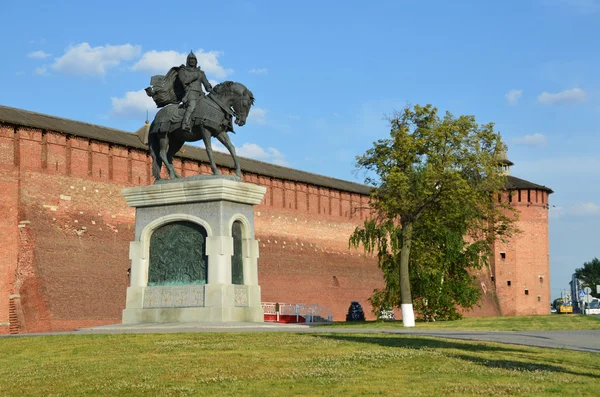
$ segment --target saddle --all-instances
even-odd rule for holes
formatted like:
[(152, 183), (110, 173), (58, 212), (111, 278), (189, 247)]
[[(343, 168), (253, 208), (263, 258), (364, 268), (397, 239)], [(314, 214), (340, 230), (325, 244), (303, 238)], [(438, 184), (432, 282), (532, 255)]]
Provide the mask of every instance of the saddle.
[[(217, 103), (207, 96), (203, 96), (198, 100), (192, 116), (192, 126), (202, 125), (205, 128), (216, 131), (220, 131), (224, 130), (234, 132), (231, 114), (224, 111)], [(181, 128), (185, 108), (176, 104), (168, 104), (159, 111), (155, 117), (150, 127), (149, 133), (169, 133)]]

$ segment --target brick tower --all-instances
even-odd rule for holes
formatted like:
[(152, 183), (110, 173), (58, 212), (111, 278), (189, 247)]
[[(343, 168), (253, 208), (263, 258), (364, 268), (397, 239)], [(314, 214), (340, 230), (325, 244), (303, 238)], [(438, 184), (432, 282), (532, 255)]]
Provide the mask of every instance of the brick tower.
[(507, 177), (506, 189), (504, 193), (498, 196), (497, 201), (505, 200), (518, 210), (519, 217), (515, 225), (520, 232), (516, 234), (506, 243), (497, 242), (494, 246), (494, 255), (491, 261), (491, 277), (496, 289), (502, 316), (550, 314), (550, 290), (549, 241), (548, 227), (549, 195), (554, 192), (549, 188), (510, 175), (510, 168), (513, 164), (508, 158), (504, 150), (498, 154), (498, 160)]

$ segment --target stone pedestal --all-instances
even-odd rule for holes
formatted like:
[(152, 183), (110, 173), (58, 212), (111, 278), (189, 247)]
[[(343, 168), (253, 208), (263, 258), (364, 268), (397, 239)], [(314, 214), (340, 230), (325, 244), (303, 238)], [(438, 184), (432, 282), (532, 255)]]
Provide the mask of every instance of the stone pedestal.
[[(264, 322), (264, 316), (261, 304), (261, 294), (258, 282), (257, 262), (259, 254), (258, 244), (254, 237), (254, 205), (260, 203), (266, 191), (262, 186), (241, 182), (237, 178), (224, 176), (199, 176), (181, 181), (161, 181), (153, 185), (124, 189), (122, 193), (129, 205), (136, 208), (135, 239), (130, 245), (131, 272), (125, 309), (122, 318), (124, 324), (159, 322), (226, 322), (235, 321)], [(206, 233), (203, 255), (208, 258), (206, 280), (190, 284), (180, 283), (176, 285), (149, 285), (150, 243), (153, 232), (166, 225), (189, 222), (203, 227)], [(241, 251), (243, 275), (243, 283), (234, 284), (232, 278), (232, 257), (234, 253), (234, 240), (232, 229), (235, 222), (240, 222), (235, 226), (241, 229), (241, 240), (237, 246)]]

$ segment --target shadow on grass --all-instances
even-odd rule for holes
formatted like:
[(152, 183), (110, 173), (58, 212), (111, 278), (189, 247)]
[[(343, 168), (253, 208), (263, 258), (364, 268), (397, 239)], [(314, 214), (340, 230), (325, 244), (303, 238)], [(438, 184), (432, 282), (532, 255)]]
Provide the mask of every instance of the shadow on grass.
[(443, 341), (433, 338), (439, 338), (435, 336), (424, 335), (423, 337), (403, 334), (385, 334), (390, 337), (366, 336), (367, 335), (332, 334), (324, 335), (314, 334), (313, 336), (349, 342), (376, 344), (386, 347), (393, 347), (414, 348), (418, 349), (425, 348), (434, 348), (457, 349), (475, 352), (513, 352), (528, 353), (530, 351), (510, 346), (494, 346), (475, 341), (472, 343), (467, 343), (456, 341)]
[[(423, 337), (392, 336), (384, 338), (380, 337), (345, 335), (330, 334), (328, 335), (313, 335), (313, 337), (330, 339), (347, 342), (374, 344), (386, 347), (391, 347), (421, 349), (425, 348), (434, 349), (457, 349), (465, 352), (480, 353), (525, 353), (531, 356), (531, 360), (540, 360), (535, 352), (514, 347), (493, 346), (481, 342), (465, 343), (453, 341), (430, 339), (427, 336)], [(449, 353), (448, 357), (459, 359), (490, 368), (495, 368), (522, 371), (540, 371), (569, 374), (573, 375), (590, 377), (597, 379), (599, 375), (586, 373), (582, 371), (578, 372), (571, 371), (559, 366), (555, 365), (504, 359), (488, 359), (466, 354), (461, 354)]]

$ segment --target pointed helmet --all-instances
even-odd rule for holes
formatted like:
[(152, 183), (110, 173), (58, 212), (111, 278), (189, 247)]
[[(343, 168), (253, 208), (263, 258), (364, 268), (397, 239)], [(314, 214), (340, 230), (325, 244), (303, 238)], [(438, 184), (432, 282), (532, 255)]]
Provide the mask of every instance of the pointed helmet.
[(187, 55), (186, 65), (189, 66), (191, 59), (196, 60), (196, 64), (197, 63), (197, 59), (195, 55), (191, 50), (188, 56)]

